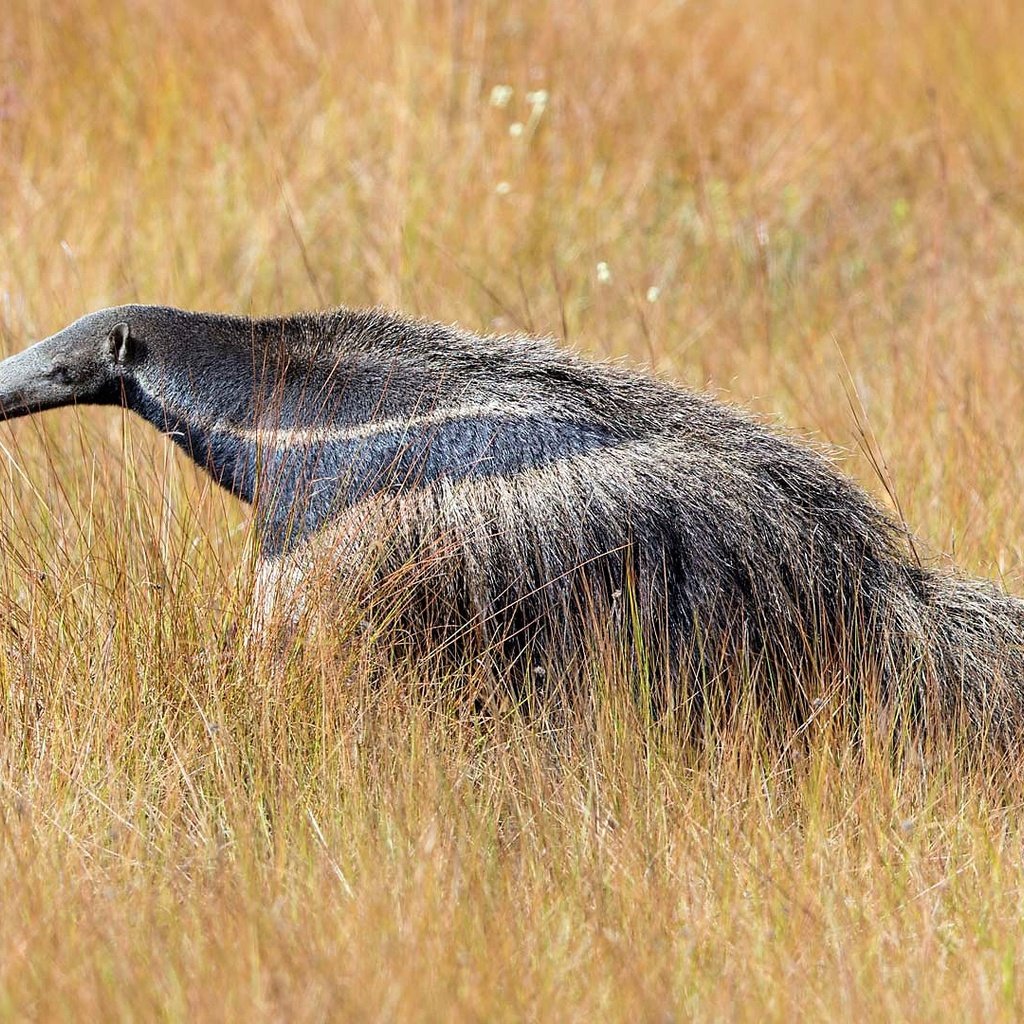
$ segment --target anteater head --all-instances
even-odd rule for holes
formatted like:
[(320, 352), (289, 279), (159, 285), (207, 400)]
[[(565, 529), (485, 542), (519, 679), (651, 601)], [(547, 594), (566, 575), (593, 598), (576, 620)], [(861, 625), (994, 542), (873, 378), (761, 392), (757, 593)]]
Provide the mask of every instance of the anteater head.
[(9, 419), (54, 408), (81, 404), (125, 405), (139, 411), (147, 396), (160, 402), (185, 409), (208, 403), (230, 418), (232, 405), (252, 403), (253, 353), (247, 344), (249, 319), (190, 313), (165, 307), (135, 305), (114, 307), (91, 313), (44, 340), (0, 362), (0, 419)]
[(0, 363), (0, 418), (9, 419), (36, 412), (76, 404), (116, 404), (119, 400), (123, 375), (140, 354), (140, 347), (132, 332), (130, 323), (120, 315), (120, 309), (99, 311), (83, 318), (63, 330)]

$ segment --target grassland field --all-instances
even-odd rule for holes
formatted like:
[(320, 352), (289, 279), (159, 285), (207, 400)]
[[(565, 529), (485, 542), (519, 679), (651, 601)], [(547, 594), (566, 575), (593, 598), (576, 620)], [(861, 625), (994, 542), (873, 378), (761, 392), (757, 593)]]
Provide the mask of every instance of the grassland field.
[[(550, 333), (593, 357), (629, 358), (687, 386), (709, 389), (817, 443), (911, 526), (928, 561), (958, 565), (1024, 593), (1024, 5), (1005, 0), (562, 0), (527, 4), (463, 0), (247, 0), (4, 0), (0, 12), (0, 349), (13, 352), (94, 308), (134, 301), (260, 314), (339, 304), (387, 306), (480, 330)], [(375, 672), (358, 650), (318, 633), (281, 668), (233, 643), (251, 583), (246, 513), (143, 424), (113, 411), (81, 408), (0, 428), (0, 1020), (322, 1021), (1017, 1020), (1024, 1014), (1024, 772), (953, 755), (901, 759), (828, 732), (799, 756), (780, 760), (754, 729), (733, 728), (698, 749), (661, 734), (609, 693), (559, 737), (510, 713), (479, 722), (409, 678)]]

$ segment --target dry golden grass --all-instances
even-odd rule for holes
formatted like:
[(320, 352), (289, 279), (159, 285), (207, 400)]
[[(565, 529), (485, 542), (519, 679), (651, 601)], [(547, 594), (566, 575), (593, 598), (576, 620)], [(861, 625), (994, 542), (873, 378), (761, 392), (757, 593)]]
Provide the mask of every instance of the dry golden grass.
[[(889, 493), (929, 548), (1021, 591), (1024, 418), (1024, 80), (1020, 68), (1024, 7), (1012, 0), (766, 0), (525, 4), (261, 1), (246, 4), (6, 0), (0, 23), (0, 325), (6, 350), (19, 348), (90, 309), (129, 300), (265, 313), (323, 304), (384, 304), (481, 329), (523, 327), (558, 334), (595, 355), (630, 356), (849, 450), (847, 469), (883, 498)], [(611, 692), (590, 718), (556, 735), (503, 714), (480, 722), (406, 677), (372, 681), (359, 652), (318, 636), (284, 668), (247, 655), (231, 638), (246, 614), (245, 515), (146, 428), (109, 410), (51, 414), (3, 428), (0, 518), (0, 1018), (56, 1019), (507, 1020), (1019, 1018), (1024, 1011), (1024, 817), (1019, 776), (940, 754), (907, 764), (827, 733), (785, 760), (742, 729), (694, 751), (635, 721)], [(492, 88), (512, 87), (506, 107), (492, 102)]]

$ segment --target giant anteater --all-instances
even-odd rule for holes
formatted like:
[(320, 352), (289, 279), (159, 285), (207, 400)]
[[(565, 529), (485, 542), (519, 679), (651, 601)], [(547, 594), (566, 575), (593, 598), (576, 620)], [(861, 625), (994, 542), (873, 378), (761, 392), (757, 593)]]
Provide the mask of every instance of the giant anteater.
[(84, 402), (126, 406), (167, 435), (222, 485), (253, 506), (262, 561), (259, 605), (266, 614), (288, 601), (288, 616), (301, 618), (327, 591), (307, 585), (315, 577), (385, 617), (395, 647), (494, 664), (506, 677), (547, 687), (570, 676), (595, 649), (618, 649), (666, 704), (699, 702), (715, 688), (734, 689), (750, 677), (799, 718), (830, 692), (862, 695), (869, 680), (881, 700), (989, 722), (999, 731), (1014, 731), (1024, 687), (1024, 604), (991, 584), (920, 566), (896, 522), (816, 451), (778, 434), (726, 405), (618, 365), (588, 361), (547, 341), (521, 336), (486, 337), (385, 312), (339, 310), (263, 319), (132, 305), (97, 311), (0, 364), (0, 408), (4, 419)]

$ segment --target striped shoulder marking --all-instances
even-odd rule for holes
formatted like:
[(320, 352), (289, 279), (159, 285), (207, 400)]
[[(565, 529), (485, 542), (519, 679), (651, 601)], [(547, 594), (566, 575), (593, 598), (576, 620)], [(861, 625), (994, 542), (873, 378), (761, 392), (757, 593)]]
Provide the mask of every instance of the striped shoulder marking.
[(540, 406), (523, 406), (516, 408), (491, 403), (447, 407), (408, 417), (397, 417), (346, 426), (313, 426), (303, 427), (260, 424), (252, 428), (238, 427), (220, 422), (213, 425), (214, 429), (232, 434), (246, 441), (284, 447), (370, 439), (376, 436), (416, 432), (432, 426), (440, 427), (452, 422), (482, 419), (519, 419), (529, 422), (543, 416), (552, 416), (551, 410)]

